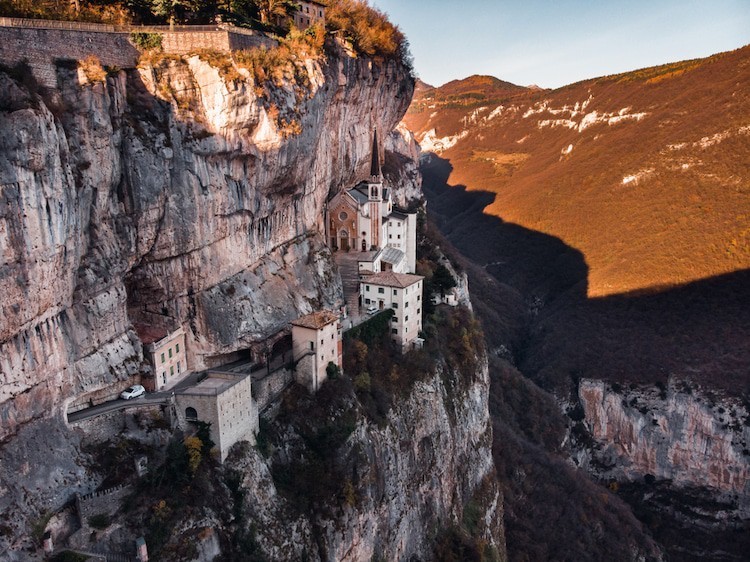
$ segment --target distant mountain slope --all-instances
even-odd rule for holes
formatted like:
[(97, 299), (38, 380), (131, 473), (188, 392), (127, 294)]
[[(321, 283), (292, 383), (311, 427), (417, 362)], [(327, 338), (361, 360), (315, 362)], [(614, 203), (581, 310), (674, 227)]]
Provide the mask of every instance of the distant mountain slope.
[(437, 152), (454, 167), (448, 183), (466, 185), (469, 191), (483, 190), (496, 196), (484, 211), (528, 229), (554, 236), (582, 253), (588, 268), (588, 296), (593, 297), (661, 289), (750, 268), (750, 46), (728, 53), (581, 82), (553, 91), (519, 87), (490, 77), (475, 76), (436, 88), (420, 88), (405, 119), (425, 150)]

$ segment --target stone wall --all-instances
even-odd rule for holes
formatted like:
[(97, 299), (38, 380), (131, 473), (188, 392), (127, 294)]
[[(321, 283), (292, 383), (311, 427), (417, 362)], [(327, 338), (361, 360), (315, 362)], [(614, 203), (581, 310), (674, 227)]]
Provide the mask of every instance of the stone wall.
[(96, 515), (105, 514), (109, 516), (114, 515), (119, 508), (122, 501), (128, 494), (132, 492), (132, 487), (128, 485), (121, 485), (117, 487), (92, 493), (82, 496), (76, 495), (76, 504), (80, 520), (82, 526), (87, 526), (89, 518)]
[(260, 379), (253, 380), (252, 385), (252, 393), (257, 406), (258, 411), (261, 412), (277, 399), (282, 391), (294, 381), (294, 374), (290, 369), (282, 368)]
[[(91, 55), (96, 55), (104, 66), (124, 68), (135, 68), (140, 54), (139, 50), (130, 42), (130, 31), (114, 31), (112, 26), (71, 22), (71, 26), (81, 27), (81, 29), (66, 29), (27, 27), (32, 22), (38, 23), (39, 20), (21, 20), (13, 18), (0, 18), (0, 64), (11, 67), (24, 60), (28, 61), (36, 79), (43, 86), (53, 88), (58, 85), (54, 61), (58, 59), (82, 60)], [(250, 30), (238, 29), (205, 29), (195, 30), (164, 31), (155, 27), (152, 31), (162, 35), (162, 47), (165, 52), (181, 55), (191, 53), (201, 49), (211, 49), (225, 51), (256, 48), (262, 46), (269, 48), (277, 44), (273, 39)], [(50, 22), (50, 26), (63, 22)], [(145, 28), (148, 33), (152, 28)]]
[(57, 87), (57, 78), (54, 63), (55, 59), (71, 59), (80, 60), (95, 54), (103, 65), (124, 68), (135, 68), (140, 53), (129, 40), (129, 34), (55, 29), (33, 29), (6, 27), (0, 27), (0, 64), (12, 66), (24, 60), (28, 61), (38, 82), (47, 87)]

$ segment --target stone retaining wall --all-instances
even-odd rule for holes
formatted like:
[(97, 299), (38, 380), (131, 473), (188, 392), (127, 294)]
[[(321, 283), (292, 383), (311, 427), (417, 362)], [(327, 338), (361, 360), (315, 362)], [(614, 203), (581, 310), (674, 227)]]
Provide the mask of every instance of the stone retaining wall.
[(270, 403), (276, 400), (281, 392), (294, 381), (294, 374), (290, 369), (282, 368), (259, 380), (253, 380), (252, 385), (252, 393), (259, 412), (264, 410)]
[[(11, 67), (24, 60), (28, 62), (36, 79), (42, 86), (53, 88), (58, 86), (54, 61), (58, 59), (82, 60), (91, 55), (96, 55), (105, 67), (134, 68), (137, 64), (140, 53), (130, 40), (130, 31), (113, 31), (113, 26), (94, 24), (81, 24), (77, 22), (43, 22), (39, 20), (24, 20), (12, 18), (0, 18), (0, 64)], [(227, 51), (272, 46), (278, 44), (272, 39), (255, 31), (236, 28), (223, 29), (202, 26), (193, 31), (185, 27), (177, 31), (166, 31), (154, 28), (132, 28), (132, 31), (156, 32), (162, 35), (162, 47), (165, 52), (181, 55), (204, 49)], [(70, 28), (57, 28), (58, 24), (69, 24)]]
[(117, 487), (81, 496), (76, 495), (76, 504), (82, 527), (88, 526), (88, 519), (94, 515), (105, 514), (111, 517), (118, 510), (123, 499), (133, 491), (131, 485), (122, 485)]

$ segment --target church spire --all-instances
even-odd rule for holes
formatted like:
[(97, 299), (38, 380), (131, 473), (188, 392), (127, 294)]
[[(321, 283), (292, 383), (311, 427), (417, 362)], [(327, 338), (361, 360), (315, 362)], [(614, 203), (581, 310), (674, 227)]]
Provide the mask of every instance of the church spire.
[(371, 161), (371, 176), (373, 180), (381, 178), (381, 169), (378, 146), (377, 135), (377, 128), (374, 131)]

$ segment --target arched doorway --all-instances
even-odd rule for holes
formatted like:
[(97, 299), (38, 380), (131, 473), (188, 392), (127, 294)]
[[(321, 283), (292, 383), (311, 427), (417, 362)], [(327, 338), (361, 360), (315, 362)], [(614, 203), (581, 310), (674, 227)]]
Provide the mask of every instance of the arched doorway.
[(346, 251), (350, 249), (349, 239), (349, 235), (348, 230), (342, 228), (339, 232), (339, 246), (341, 250)]
[(367, 249), (366, 240), (363, 239), (361, 243), (361, 248), (362, 252), (365, 252)]
[(195, 408), (191, 407), (187, 407), (185, 411), (185, 416), (186, 420), (191, 421), (196, 421), (197, 419), (197, 412)]

